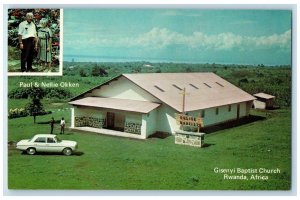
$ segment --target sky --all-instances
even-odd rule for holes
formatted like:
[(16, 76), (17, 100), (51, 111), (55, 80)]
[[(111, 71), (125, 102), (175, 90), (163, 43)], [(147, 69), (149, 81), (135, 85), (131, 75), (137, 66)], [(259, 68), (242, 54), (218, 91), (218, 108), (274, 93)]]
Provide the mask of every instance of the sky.
[(285, 10), (220, 10), (182, 9), (64, 9), (64, 35), (64, 57), (67, 56), (97, 57), (105, 61), (105, 58), (126, 59), (150, 61), (152, 60), (161, 61), (203, 63), (218, 63), (280, 65), (291, 64), (291, 11)]

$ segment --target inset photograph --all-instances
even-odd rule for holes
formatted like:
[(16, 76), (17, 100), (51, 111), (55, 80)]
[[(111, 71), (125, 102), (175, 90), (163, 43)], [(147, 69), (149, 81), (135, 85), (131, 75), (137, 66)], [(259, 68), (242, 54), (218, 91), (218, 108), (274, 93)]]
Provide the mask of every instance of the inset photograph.
[(24, 76), (29, 75), (42, 75), (46, 72), (46, 75), (62, 75), (62, 42), (61, 38), (62, 22), (62, 9), (8, 9), (8, 63), (8, 75)]

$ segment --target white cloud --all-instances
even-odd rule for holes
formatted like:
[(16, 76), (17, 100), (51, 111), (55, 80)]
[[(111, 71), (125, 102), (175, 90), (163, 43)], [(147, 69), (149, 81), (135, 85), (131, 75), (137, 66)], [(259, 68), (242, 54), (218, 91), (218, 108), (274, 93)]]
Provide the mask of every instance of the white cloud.
[(248, 45), (253, 44), (257, 47), (272, 46), (277, 46), (281, 48), (289, 48), (291, 44), (291, 30), (289, 30), (284, 33), (279, 35), (278, 34), (274, 34), (270, 36), (254, 37), (251, 38), (251, 37), (246, 38), (246, 41), (250, 44)]
[(243, 36), (228, 32), (229, 33), (222, 33), (213, 35), (209, 35), (201, 32), (194, 32), (190, 35), (186, 35), (164, 28), (153, 27), (150, 31), (136, 36), (126, 37), (119, 37), (121, 38), (114, 37), (94, 35), (86, 39), (82, 38), (78, 41), (73, 41), (73, 44), (80, 45), (78, 46), (84, 45), (88, 47), (95, 46), (95, 45), (99, 46), (124, 47), (142, 47), (154, 49), (159, 49), (167, 47), (171, 45), (181, 45), (185, 46), (189, 48), (201, 48), (205, 50), (209, 49), (218, 50), (230, 50), (234, 48), (251, 50), (260, 49), (278, 48), (285, 49), (289, 49), (291, 45), (291, 29), (281, 34), (275, 34), (267, 36), (253, 37), (247, 36)]

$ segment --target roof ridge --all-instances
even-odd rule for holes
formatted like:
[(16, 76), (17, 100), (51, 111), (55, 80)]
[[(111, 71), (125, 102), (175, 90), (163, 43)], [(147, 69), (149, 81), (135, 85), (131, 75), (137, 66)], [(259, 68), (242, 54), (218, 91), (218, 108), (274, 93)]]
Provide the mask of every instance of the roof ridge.
[(160, 73), (152, 72), (150, 73), (124, 73), (121, 75), (151, 75), (155, 74), (159, 75), (164, 74), (202, 74), (209, 73), (217, 75), (213, 72), (172, 72)]

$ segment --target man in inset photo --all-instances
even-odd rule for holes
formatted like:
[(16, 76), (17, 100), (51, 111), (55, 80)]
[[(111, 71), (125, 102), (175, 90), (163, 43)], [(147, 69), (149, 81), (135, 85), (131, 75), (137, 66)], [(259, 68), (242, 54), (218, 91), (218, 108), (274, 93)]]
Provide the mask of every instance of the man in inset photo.
[(62, 71), (62, 58), (61, 60), (62, 53), (60, 35), (60, 31), (62, 27), (61, 9), (49, 9), (37, 8), (35, 9), (8, 9), (8, 30), (8, 53), (7, 70), (9, 76), (26, 76), (34, 74), (44, 75), (61, 75)]
[(32, 66), (34, 50), (36, 51), (37, 49), (37, 33), (35, 24), (32, 22), (33, 18), (33, 13), (27, 13), (26, 16), (26, 20), (22, 22), (19, 24), (18, 35), (19, 47), (21, 50), (21, 71), (24, 72), (31, 72), (32, 70)]

